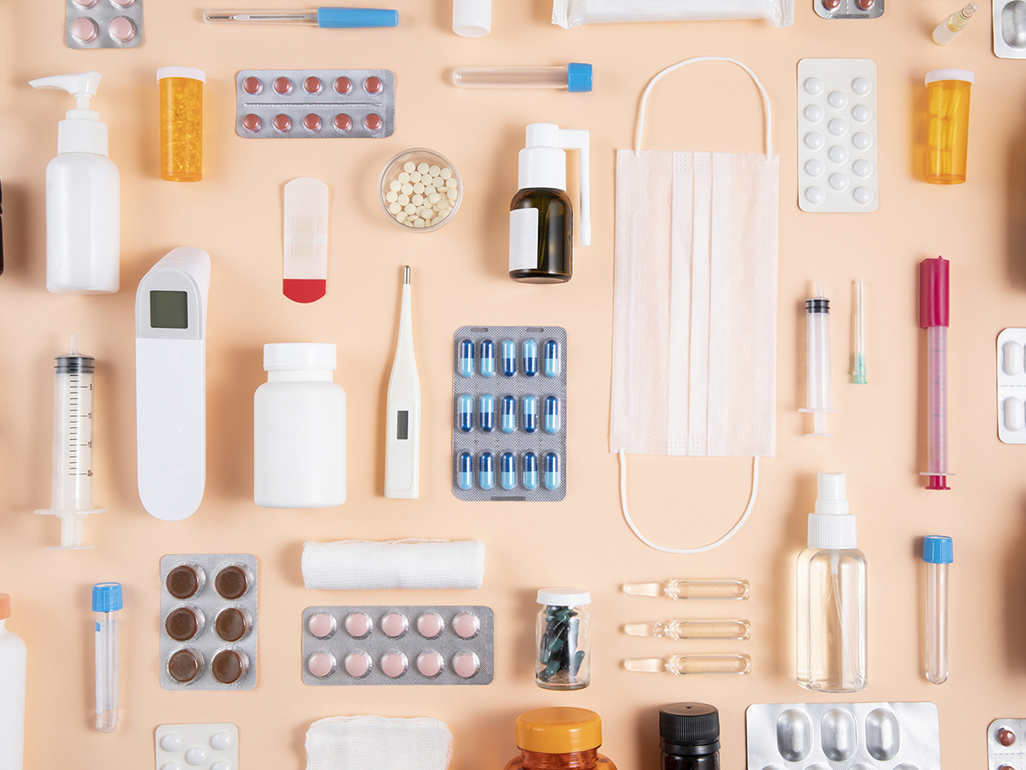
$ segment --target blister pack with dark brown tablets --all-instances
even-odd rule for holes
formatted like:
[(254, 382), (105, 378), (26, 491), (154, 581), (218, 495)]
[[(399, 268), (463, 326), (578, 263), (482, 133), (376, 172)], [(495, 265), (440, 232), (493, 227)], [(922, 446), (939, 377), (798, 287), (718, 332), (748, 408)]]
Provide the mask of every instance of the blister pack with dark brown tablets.
[(252, 554), (198, 554), (194, 555), (165, 555), (160, 562), (161, 596), (161, 684), (164, 689), (223, 690), (251, 690), (256, 684), (257, 624), (257, 560)]

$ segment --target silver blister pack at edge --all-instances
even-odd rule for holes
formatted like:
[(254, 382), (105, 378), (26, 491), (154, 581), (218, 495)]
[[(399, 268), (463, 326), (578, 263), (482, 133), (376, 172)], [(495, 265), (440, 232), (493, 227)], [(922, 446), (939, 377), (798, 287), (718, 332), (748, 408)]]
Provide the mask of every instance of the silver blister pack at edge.
[[(163, 556), (160, 562), (160, 681), (163, 689), (208, 691), (213, 690), (252, 690), (256, 685), (257, 674), (258, 590), (258, 565), (256, 557), (250, 554), (176, 554)], [(171, 610), (184, 606), (193, 606), (201, 610), (205, 617), (204, 627), (193, 639), (183, 642), (172, 639), (166, 632), (165, 621)], [(168, 592), (166, 584), (167, 575), (173, 568), (183, 564), (194, 564), (202, 568), (207, 580), (198, 594), (186, 599), (177, 599)], [(239, 650), (247, 655), (248, 668), (241, 680), (233, 684), (224, 684), (216, 680), (211, 673), (211, 662), (215, 654), (223, 649)], [(233, 643), (220, 640), (214, 628), (216, 612), (229, 607), (236, 607), (248, 613), (251, 627), (242, 639)], [(184, 684), (172, 679), (167, 672), (168, 661), (173, 653), (184, 648), (198, 649), (204, 659), (203, 669), (194, 681)], [(233, 601), (221, 597), (215, 589), (214, 582), (219, 570), (236, 564), (249, 570), (251, 577), (249, 587), (241, 598)]]
[[(108, 0), (97, 0), (91, 8), (83, 8), (73, 0), (65, 0), (66, 9), (65, 24), (65, 42), (68, 47), (73, 49), (134, 48), (140, 46), (143, 41), (142, 5), (144, 0), (136, 0), (127, 7), (121, 7)], [(85, 43), (72, 36), (72, 23), (82, 17), (91, 19), (96, 24), (96, 39)], [(123, 42), (110, 35), (109, 30), (110, 21), (118, 17), (126, 17), (134, 27), (135, 34), (130, 40)]]
[(1026, 444), (1026, 381), (1026, 328), (1006, 328), (998, 335), (996, 366), (998, 435), (1001, 442), (1008, 444)]
[[(452, 491), (455, 497), (464, 501), (506, 501), (557, 502), (565, 499), (567, 484), (566, 446), (567, 442), (567, 335), (564, 328), (555, 326), (463, 326), (455, 332), (453, 340), (453, 403)], [(482, 451), (491, 451), (494, 456), (495, 485), (490, 491), (478, 487), (478, 458)], [(538, 457), (539, 484), (536, 490), (526, 490), (522, 483), (522, 455), (532, 450)], [(524, 395), (536, 395), (538, 402), (538, 429), (533, 435), (522, 431), (522, 404)], [(458, 369), (459, 345), (463, 339), (473, 340), (475, 352), (475, 375), (469, 378), (460, 375)], [(479, 429), (479, 396), (490, 393), (495, 399), (494, 429), (488, 434)], [(554, 435), (544, 432), (544, 400), (549, 394), (559, 398), (560, 428)], [(526, 339), (538, 342), (539, 373), (532, 377), (523, 376), (522, 344)], [(560, 347), (560, 374), (552, 379), (544, 374), (544, 342), (555, 339)], [(458, 428), (458, 401), (461, 394), (473, 395), (474, 428), (469, 434)], [(501, 454), (510, 450), (516, 458), (517, 485), (508, 491), (501, 488)], [(546, 489), (544, 483), (544, 455), (551, 451), (557, 454), (560, 465), (560, 484), (554, 491)], [(516, 430), (509, 435), (501, 431), (501, 400), (506, 394), (516, 397)], [(487, 338), (495, 344), (495, 376), (488, 378), (480, 376), (480, 342)], [(502, 374), (501, 343), (511, 338), (517, 347), (517, 374), (511, 378)], [(459, 455), (465, 451), (470, 452), (474, 462), (474, 483), (469, 490), (462, 490), (458, 483)]]
[(876, 0), (868, 10), (863, 10), (857, 5), (856, 0), (841, 0), (837, 8), (831, 10), (827, 9), (822, 0), (813, 0), (816, 13), (822, 18), (831, 19), (871, 19), (878, 18), (883, 15), (885, 8), (885, 0)]
[[(988, 770), (999, 770), (1006, 767), (1012, 770), (1024, 770), (1026, 766), (1026, 743), (1023, 733), (1026, 728), (1026, 719), (996, 719), (987, 727)], [(1014, 739), (1008, 747), (1000, 742), (999, 735), (1002, 730), (1008, 730), (1012, 732)]]
[[(905, 703), (803, 703), (750, 705), (746, 713), (748, 770), (785, 768), (789, 770), (817, 770), (821, 767), (872, 770), (941, 770), (941, 761), (938, 707), (931, 702), (909, 702)], [(804, 740), (789, 741), (788, 737), (803, 736)]]
[(1014, 58), (1021, 59), (1026, 58), (1026, 0), (992, 0), (993, 34), (993, 49), (996, 56), (1000, 58)]

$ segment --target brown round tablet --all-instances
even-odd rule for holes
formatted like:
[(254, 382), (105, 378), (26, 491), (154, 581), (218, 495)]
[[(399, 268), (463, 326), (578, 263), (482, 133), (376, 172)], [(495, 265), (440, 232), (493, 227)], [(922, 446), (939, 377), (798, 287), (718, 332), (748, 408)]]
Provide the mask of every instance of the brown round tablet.
[(1003, 746), (1008, 747), (1012, 746), (1015, 743), (1016, 737), (1014, 733), (1006, 728), (1001, 728), (997, 734), (997, 739)]
[(246, 660), (243, 654), (234, 650), (222, 650), (216, 654), (212, 661), (211, 668), (211, 673), (218, 682), (225, 684), (233, 684), (239, 681), (245, 673), (247, 667)]
[(183, 649), (174, 653), (168, 661), (167, 670), (171, 678), (182, 684), (189, 684), (197, 678), (202, 668), (202, 659), (198, 653), (189, 649)]
[(165, 630), (170, 637), (177, 641), (187, 641), (196, 636), (202, 625), (201, 617), (196, 610), (186, 607), (179, 607), (169, 613), (165, 621)]
[(249, 622), (244, 612), (236, 608), (230, 607), (219, 612), (215, 619), (215, 629), (218, 636), (224, 641), (235, 642), (241, 639), (249, 629)]
[(227, 600), (238, 600), (248, 590), (248, 577), (245, 570), (241, 567), (233, 565), (224, 568), (217, 575), (215, 579), (215, 588), (218, 594)]
[(169, 572), (166, 578), (166, 588), (173, 597), (180, 599), (190, 598), (199, 592), (201, 584), (201, 572), (192, 565), (185, 564), (176, 567)]

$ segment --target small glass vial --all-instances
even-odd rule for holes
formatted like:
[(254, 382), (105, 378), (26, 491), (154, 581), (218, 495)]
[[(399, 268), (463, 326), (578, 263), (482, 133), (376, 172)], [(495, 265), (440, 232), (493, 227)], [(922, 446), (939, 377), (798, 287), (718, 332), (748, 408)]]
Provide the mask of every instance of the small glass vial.
[(971, 86), (974, 82), (974, 73), (968, 70), (942, 69), (927, 73), (925, 81), (928, 89), (927, 100), (927, 113), (926, 181), (935, 184), (957, 184), (966, 182), (969, 114)]
[(601, 729), (601, 720), (598, 714), (587, 709), (566, 707), (542, 708), (522, 714), (516, 719), (516, 736), (521, 755), (508, 763), (504, 770), (616, 770), (615, 764), (597, 751), (602, 742)]
[(964, 30), (972, 16), (978, 9), (977, 2), (970, 2), (963, 8), (947, 17), (937, 26), (932, 35), (934, 42), (940, 45), (949, 45)]
[(536, 684), (543, 689), (554, 690), (577, 690), (588, 686), (590, 682), (590, 615), (586, 606), (591, 603), (590, 592), (583, 589), (571, 588), (551, 588), (538, 590), (537, 602), (544, 607), (538, 612), (536, 626), (537, 655), (536, 660)]
[(659, 722), (661, 761), (660, 770), (719, 770), (719, 742), (720, 732), (717, 708), (699, 703), (679, 703), (659, 709)]
[(160, 126), (161, 178), (168, 181), (190, 182), (202, 180), (203, 88), (206, 73), (193, 67), (160, 67), (157, 71), (157, 81), (160, 87)]

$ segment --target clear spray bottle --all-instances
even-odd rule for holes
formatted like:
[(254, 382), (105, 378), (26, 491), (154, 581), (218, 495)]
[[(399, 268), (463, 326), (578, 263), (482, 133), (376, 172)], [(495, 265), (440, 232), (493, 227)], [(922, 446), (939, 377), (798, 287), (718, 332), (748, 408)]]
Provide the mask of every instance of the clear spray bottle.
[(866, 581), (866, 559), (857, 548), (856, 517), (850, 513), (845, 491), (845, 473), (819, 473), (816, 512), (808, 516), (808, 547), (799, 554), (797, 565), (797, 681), (805, 689), (823, 692), (858, 692), (867, 686)]

